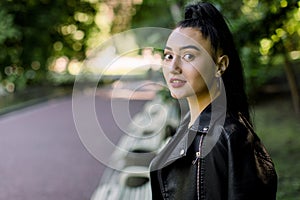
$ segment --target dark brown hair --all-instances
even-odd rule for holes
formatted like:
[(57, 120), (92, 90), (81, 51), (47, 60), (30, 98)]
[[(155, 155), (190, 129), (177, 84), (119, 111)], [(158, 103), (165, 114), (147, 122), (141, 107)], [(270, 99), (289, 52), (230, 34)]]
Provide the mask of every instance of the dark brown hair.
[(222, 50), (223, 54), (229, 56), (229, 65), (223, 74), (222, 77), (226, 92), (227, 104), (227, 110), (232, 113), (236, 115), (240, 112), (250, 121), (249, 110), (249, 106), (244, 86), (244, 78), (242, 65), (237, 51), (234, 43), (232, 34), (222, 14), (211, 3), (203, 2), (198, 2), (196, 3), (188, 4), (185, 9), (185, 14), (184, 19), (178, 23), (177, 27), (187, 28), (188, 27), (195, 28), (199, 29), (204, 37), (209, 39), (211, 43), (213, 49), (215, 53), (219, 50)]

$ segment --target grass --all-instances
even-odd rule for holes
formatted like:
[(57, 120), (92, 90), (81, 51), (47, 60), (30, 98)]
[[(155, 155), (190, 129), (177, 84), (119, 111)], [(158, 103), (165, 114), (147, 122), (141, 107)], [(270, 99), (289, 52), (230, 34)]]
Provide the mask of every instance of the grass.
[(32, 86), (22, 91), (17, 92), (5, 95), (6, 96), (0, 96), (0, 115), (4, 114), (32, 105), (54, 98), (56, 98), (64, 96), (71, 93), (72, 91), (72, 87), (68, 86), (62, 86), (58, 87), (48, 85), (50, 86), (38, 86), (32, 87)]
[(275, 98), (270, 102), (265, 102), (255, 106), (254, 109), (254, 122), (256, 131), (271, 155), (272, 159), (273, 159), (278, 176), (278, 185), (277, 200), (293, 200), (300, 199), (300, 116), (296, 116), (292, 108), (292, 104), (290, 99)]

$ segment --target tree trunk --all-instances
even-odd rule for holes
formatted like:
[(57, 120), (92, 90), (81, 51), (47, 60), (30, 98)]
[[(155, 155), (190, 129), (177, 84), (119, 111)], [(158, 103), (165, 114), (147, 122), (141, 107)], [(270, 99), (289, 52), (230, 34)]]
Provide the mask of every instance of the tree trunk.
[(287, 53), (284, 53), (284, 61), (285, 59), (284, 67), (286, 74), (287, 79), (289, 84), (290, 89), (292, 98), (292, 101), (295, 113), (298, 115), (300, 114), (300, 97), (295, 74), (293, 70), (291, 62), (289, 60)]

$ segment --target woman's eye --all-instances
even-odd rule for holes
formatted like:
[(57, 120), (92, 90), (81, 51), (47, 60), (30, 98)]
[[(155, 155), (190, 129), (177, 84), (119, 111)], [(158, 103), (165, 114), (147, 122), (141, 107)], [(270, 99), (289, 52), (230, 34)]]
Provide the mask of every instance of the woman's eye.
[(185, 54), (183, 57), (184, 60), (189, 61), (193, 60), (194, 59), (194, 55), (190, 54)]
[(173, 56), (170, 54), (164, 54), (164, 60), (168, 61), (173, 59)]

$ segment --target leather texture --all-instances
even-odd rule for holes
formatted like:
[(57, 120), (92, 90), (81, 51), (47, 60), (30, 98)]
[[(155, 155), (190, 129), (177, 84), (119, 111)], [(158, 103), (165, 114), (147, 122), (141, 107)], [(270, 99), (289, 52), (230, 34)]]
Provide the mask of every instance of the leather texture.
[[(195, 124), (188, 129), (189, 113), (183, 120), (176, 133), (166, 146), (153, 160), (150, 167), (150, 172), (152, 195), (153, 200), (240, 200), (275, 200), (277, 188), (277, 176), (274, 165), (268, 153), (259, 138), (253, 130), (250, 123), (241, 115), (233, 115), (228, 113), (224, 116), (225, 121), (220, 124), (218, 121), (211, 123), (211, 109), (209, 105), (201, 114)], [(197, 159), (196, 154), (200, 145), (202, 156), (198, 163), (192, 162)], [(203, 135), (203, 144), (199, 144), (200, 136)], [(209, 138), (215, 138), (214, 142)], [(222, 118), (222, 112), (219, 117)]]

